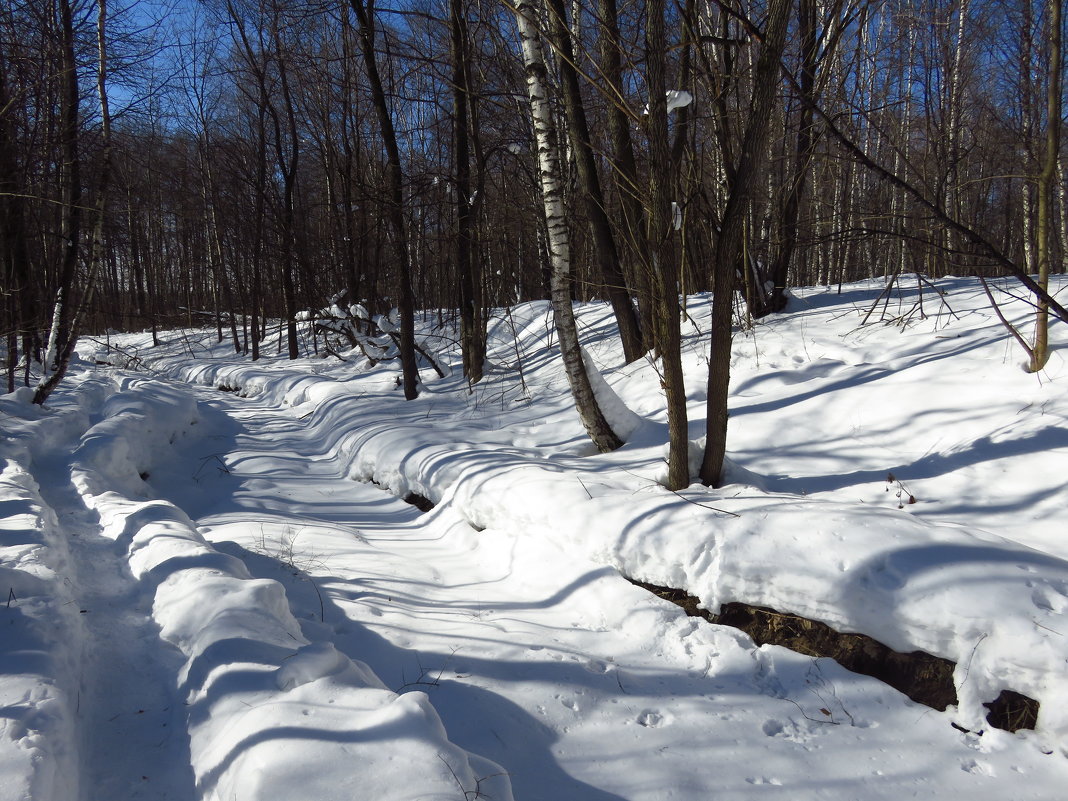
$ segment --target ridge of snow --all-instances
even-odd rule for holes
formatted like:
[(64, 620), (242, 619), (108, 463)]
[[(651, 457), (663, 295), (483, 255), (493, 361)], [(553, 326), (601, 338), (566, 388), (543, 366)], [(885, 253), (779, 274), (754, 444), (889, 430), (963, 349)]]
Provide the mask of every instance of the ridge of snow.
[(79, 638), (76, 618), (61, 578), (65, 570), (64, 550), (54, 512), (45, 504), (31, 475), (16, 460), (4, 458), (0, 460), (0, 489), (5, 515), (0, 521), (0, 591), (6, 591), (6, 603), (0, 614), (4, 629), (0, 642), (0, 773), (0, 801), (67, 801), (77, 794), (73, 725), (72, 666)]
[[(179, 678), (187, 697), (191, 760), (202, 799), (226, 801), (239, 795), (265, 801), (310, 797), (328, 801), (359, 796), (378, 799), (454, 799), (458, 780), (471, 787), (489, 770), (486, 761), (451, 744), (425, 693), (396, 694), (381, 684), (370, 668), (320, 644), (310, 646), (291, 612), (282, 586), (276, 581), (251, 578), (242, 561), (212, 549), (181, 510), (164, 500), (146, 500), (140, 473), (150, 470), (170, 443), (197, 422), (194, 401), (165, 383), (132, 378), (104, 404), (104, 418), (85, 433), (73, 458), (72, 479), (89, 506), (98, 512), (103, 532), (125, 548), (133, 576), (154, 595), (152, 614), (164, 639), (179, 649), (186, 660)], [(344, 761), (359, 765), (350, 784), (339, 783), (331, 767)], [(511, 799), (506, 778), (495, 781), (495, 797)]]
[[(720, 603), (738, 600), (807, 616), (844, 630), (861, 631), (900, 651), (924, 650), (966, 666), (958, 670), (959, 723), (967, 728), (980, 728), (985, 712), (981, 704), (1009, 688), (1041, 701), (1038, 735), (1046, 745), (1068, 751), (1068, 641), (1060, 630), (1060, 615), (1068, 606), (1068, 562), (971, 527), (931, 524), (909, 512), (735, 485), (718, 492), (690, 490), (674, 496), (652, 486), (663, 465), (643, 455), (648, 437), (614, 455), (573, 460), (589, 451), (583, 446), (548, 457), (524, 449), (500, 449), (501, 438), (486, 421), (444, 430), (431, 420), (432, 392), (407, 407), (386, 400), (374, 413), (354, 412), (348, 398), (383, 381), (381, 372), (337, 381), (287, 366), (273, 371), (232, 364), (225, 368), (230, 382), (256, 384), (261, 394), (310, 407), (302, 413), (336, 452), (351, 460), (353, 478), (373, 479), (401, 497), (409, 492), (454, 505), (476, 528), (529, 526), (560, 544), (642, 580), (685, 588), (714, 610)], [(938, 335), (941, 307), (920, 343), (888, 360), (876, 350), (870, 356), (824, 340), (825, 355), (809, 361), (813, 377), (853, 368), (859, 383), (923, 369), (941, 353), (958, 353), (1006, 338), (998, 326), (979, 328), (983, 339), (956, 339)], [(756, 357), (775, 366), (771, 345), (739, 336), (732, 361), (739, 367), (747, 349), (765, 347)], [(540, 303), (516, 310), (520, 331), (545, 331)], [(204, 367), (164, 359), (174, 374), (193, 380)], [(766, 369), (749, 380), (741, 370), (733, 386), (772, 379), (779, 371)], [(819, 295), (794, 301), (820, 311), (832, 296)], [(782, 383), (786, 390), (808, 380), (803, 370)], [(877, 326), (854, 335), (858, 343), (874, 336)], [(975, 593), (976, 582), (989, 582), (996, 591)], [(691, 298), (691, 316), (699, 316), (698, 299)], [(702, 503), (740, 517), (699, 508)], [(731, 407), (747, 410), (737, 395)], [(735, 479), (748, 475), (745, 469), (734, 468)], [(988, 313), (969, 307), (969, 318)]]

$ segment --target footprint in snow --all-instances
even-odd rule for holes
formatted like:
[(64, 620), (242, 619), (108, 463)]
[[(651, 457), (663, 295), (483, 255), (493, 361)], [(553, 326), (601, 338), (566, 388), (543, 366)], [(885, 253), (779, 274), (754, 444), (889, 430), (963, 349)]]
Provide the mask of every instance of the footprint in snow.
[(638, 717), (636, 722), (640, 725), (647, 728), (659, 728), (669, 724), (672, 721), (670, 715), (653, 710), (644, 710)]
[(782, 734), (784, 730), (784, 726), (783, 723), (777, 720), (772, 719), (766, 721), (762, 726), (762, 730), (765, 735), (770, 737), (774, 737)]
[(961, 763), (961, 770), (975, 775), (992, 777), (996, 775), (992, 766), (988, 763), (976, 760), (966, 760)]
[(747, 783), (754, 785), (764, 785), (781, 786), (783, 781), (773, 777), (765, 777), (761, 776), (759, 777), (751, 777), (746, 779)]
[(769, 737), (781, 739), (804, 746), (806, 749), (811, 748), (814, 738), (824, 734), (829, 727), (822, 725), (822, 721), (811, 721), (807, 719), (798, 721), (791, 718), (784, 721), (769, 719), (764, 722), (761, 727), (764, 734)]
[(1044, 584), (1034, 588), (1032, 595), (1032, 602), (1037, 608), (1058, 614), (1062, 613), (1068, 605), (1068, 597), (1057, 588)]

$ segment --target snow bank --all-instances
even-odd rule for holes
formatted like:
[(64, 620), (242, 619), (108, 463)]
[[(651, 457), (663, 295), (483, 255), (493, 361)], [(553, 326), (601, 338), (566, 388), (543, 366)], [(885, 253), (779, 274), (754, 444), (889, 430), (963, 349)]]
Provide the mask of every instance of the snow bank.
[(76, 615), (66, 594), (62, 578), (65, 568), (64, 552), (54, 512), (41, 500), (36, 483), (23, 466), (10, 459), (0, 459), (0, 591), (3, 595), (0, 618), (3, 634), (0, 640), (0, 754), (0, 801), (65, 801), (77, 797), (77, 757), (73, 743), (72, 660), (76, 659), (79, 640)]
[[(560, 373), (543, 303), (518, 306), (491, 326), (500, 363), (522, 354), (523, 379), (502, 369), (469, 396), (462, 382), (447, 383), (408, 405), (397, 401), (386, 370), (362, 374), (340, 366), (333, 381), (310, 363), (248, 364), (222, 359), (206, 364), (164, 354), (156, 364), (188, 381), (225, 373), (229, 384), (278, 402), (305, 403), (300, 419), (318, 432), (329, 453), (349, 460), (351, 477), (376, 481), (400, 496), (412, 492), (453, 507), (477, 528), (530, 528), (561, 546), (645, 581), (685, 589), (715, 612), (722, 603), (738, 600), (820, 620), (840, 630), (865, 633), (900, 651), (922, 650), (957, 662), (958, 722), (968, 729), (983, 728), (983, 704), (1009, 688), (1041, 701), (1037, 740), (1068, 753), (1068, 635), (1061, 620), (1068, 607), (1068, 570), (1062, 538), (1066, 492), (1060, 466), (1068, 445), (1064, 435), (1065, 327), (1054, 323), (1052, 363), (1040, 378), (1022, 375), (1015, 347), (989, 309), (977, 282), (944, 280), (927, 297), (929, 314), (920, 317), (918, 290), (885, 297), (882, 318), (897, 325), (860, 326), (883, 286), (876, 282), (794, 293), (792, 313), (771, 317), (734, 340), (730, 448), (735, 484), (715, 492), (696, 487), (674, 495), (656, 486), (663, 469), (663, 402), (653, 367), (641, 363), (616, 370), (605, 386), (644, 418), (626, 447), (613, 454), (574, 458), (587, 452)], [(607, 308), (593, 304), (577, 309), (587, 348), (598, 364), (620, 363)], [(701, 425), (705, 337), (690, 334), (682, 349), (694, 427)], [(921, 502), (893, 509), (890, 471), (906, 480)], [(689, 299), (687, 326), (707, 327), (707, 297)], [(1016, 543), (1042, 526), (1050, 553)], [(1030, 312), (1022, 302), (1004, 312), (1022, 322)]]
[[(715, 613), (724, 602), (739, 601), (820, 620), (843, 632), (862, 632), (902, 652), (920, 650), (958, 662), (959, 724), (973, 730), (985, 729), (983, 702), (993, 701), (1004, 688), (1021, 692), (1042, 702), (1038, 729), (1052, 742), (1068, 744), (1068, 685), (1063, 674), (1068, 660), (1068, 641), (1063, 635), (1063, 611), (1068, 608), (1068, 562), (977, 531), (927, 524), (900, 510), (857, 508), (835, 503), (777, 497), (737, 485), (722, 493), (686, 491), (686, 498), (596, 474), (578, 474), (509, 453), (490, 458), (484, 451), (459, 451), (451, 444), (403, 446), (403, 430), (362, 437), (354, 458), (358, 473), (413, 487), (453, 505), (477, 528), (530, 528), (564, 548), (615, 567), (628, 576), (651, 583), (687, 589)], [(437, 475), (427, 466), (448, 465)]]
[(79, 796), (74, 708), (84, 636), (68, 580), (70, 572), (66, 533), (61, 529), (54, 510), (43, 500), (30, 468), (36, 456), (48, 457), (53, 450), (88, 427), (90, 415), (113, 389), (109, 378), (83, 373), (75, 362), (64, 392), (55, 394), (45, 408), (32, 404), (33, 388), (23, 387), (0, 397), (0, 597), (3, 632), (0, 643), (0, 759), (0, 801), (68, 801)]
[[(226, 801), (237, 797), (266, 801), (298, 798), (335, 799), (452, 799), (499, 769), (451, 744), (436, 714), (423, 693), (396, 694), (385, 687), (367, 666), (353, 661), (327, 645), (310, 645), (292, 614), (281, 584), (251, 577), (241, 561), (212, 549), (183, 512), (164, 500), (146, 500), (142, 478), (165, 453), (167, 446), (197, 421), (196, 410), (189, 396), (162, 382), (131, 379), (104, 405), (104, 419), (86, 432), (73, 458), (72, 479), (90, 506), (98, 511), (103, 532), (125, 548), (133, 576), (154, 595), (152, 614), (164, 637), (186, 658), (178, 680), (187, 697), (192, 766), (202, 798)], [(506, 778), (496, 779), (494, 798), (511, 799)], [(337, 764), (352, 764), (351, 781), (337, 782)]]
[(74, 371), (68, 378), (63, 392), (53, 394), (45, 408), (31, 403), (35, 391), (30, 387), (20, 387), (15, 392), (0, 396), (0, 421), (5, 417), (10, 418), (10, 424), (3, 425), (3, 440), (0, 444), (0, 455), (5, 455), (28, 467), (35, 454), (47, 455), (63, 443), (83, 433), (90, 424), (90, 416), (96, 412), (109, 394), (116, 390), (110, 377)]

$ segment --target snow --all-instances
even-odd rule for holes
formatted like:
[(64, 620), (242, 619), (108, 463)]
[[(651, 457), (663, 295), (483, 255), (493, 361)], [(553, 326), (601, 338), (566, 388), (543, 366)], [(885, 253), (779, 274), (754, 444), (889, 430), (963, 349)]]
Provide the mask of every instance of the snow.
[[(246, 360), (206, 331), (173, 332), (155, 349), (146, 334), (114, 335), (116, 368), (79, 362), (43, 410), (23, 390), (0, 398), (0, 591), (9, 589), (0, 654), (0, 800), (36, 801), (354, 799), (749, 799), (757, 793), (796, 798), (1059, 799), (1068, 778), (1068, 584), (1065, 326), (1054, 322), (1050, 364), (1032, 376), (975, 281), (946, 279), (895, 289), (865, 322), (882, 282), (793, 291), (788, 310), (738, 332), (734, 345), (727, 487), (664, 490), (667, 431), (656, 362), (623, 363), (607, 304), (575, 307), (595, 391), (626, 444), (613, 454), (595, 453), (570, 402), (545, 303), (524, 304), (492, 318), (487, 377), (476, 386), (424, 369), (420, 398), (406, 403), (397, 388), (398, 364), (309, 358)], [(955, 661), (958, 704), (942, 712), (923, 707), (877, 681), (694, 618), (623, 578), (685, 589), (711, 610), (738, 600), (867, 634), (899, 651), (920, 650)], [(695, 457), (702, 433), (709, 297), (688, 297), (683, 347)], [(1007, 688), (1041, 701), (1037, 729), (1012, 734), (988, 727), (983, 706)], [(425, 514), (400, 500), (412, 492), (436, 504)], [(1004, 312), (1026, 326), (1029, 309), (1014, 300)], [(82, 357), (108, 357), (107, 347), (86, 339)]]
[(693, 101), (693, 95), (689, 92), (685, 90), (667, 90), (667, 109), (668, 113), (679, 108), (683, 108), (689, 106)]
[[(666, 91), (666, 96), (667, 112), (670, 113), (676, 109), (688, 107), (694, 100), (693, 96), (689, 91), (683, 90), (670, 89)], [(642, 115), (649, 115), (649, 105), (647, 103)]]

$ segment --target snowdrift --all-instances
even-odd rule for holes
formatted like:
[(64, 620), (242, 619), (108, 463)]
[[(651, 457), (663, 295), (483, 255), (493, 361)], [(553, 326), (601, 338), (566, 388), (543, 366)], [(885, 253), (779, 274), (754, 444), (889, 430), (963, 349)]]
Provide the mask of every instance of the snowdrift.
[[(644, 582), (685, 589), (713, 611), (731, 600), (773, 608), (871, 636), (898, 651), (921, 650), (957, 663), (958, 724), (973, 731), (986, 728), (984, 703), (1011, 689), (1039, 700), (1042, 748), (1068, 745), (1068, 638), (1062, 634), (1061, 614), (1068, 606), (1068, 562), (985, 529), (981, 503), (973, 516), (922, 515), (898, 499), (920, 489), (923, 500), (963, 480), (951, 461), (961, 442), (951, 444), (940, 486), (910, 481), (914, 472), (889, 459), (847, 487), (861, 498), (842, 503), (842, 492), (781, 492), (776, 485), (804, 484), (751, 469), (731, 450), (733, 484), (716, 493), (694, 488), (675, 496), (660, 489), (666, 433), (652, 363), (621, 367), (606, 306), (578, 307), (591, 364), (606, 367), (616, 393), (646, 420), (629, 424), (630, 442), (619, 452), (598, 457), (581, 438), (553, 352), (553, 335), (543, 302), (512, 309), (497, 320), (491, 340), (491, 378), (458, 403), (461, 381), (440, 381), (424, 372), (425, 394), (408, 407), (392, 392), (394, 367), (367, 370), (317, 361), (312, 369), (275, 361), (269, 369), (231, 358), (190, 360), (163, 354), (146, 358), (152, 368), (183, 380), (219, 384), (294, 407), (330, 446), (350, 460), (353, 479), (374, 481), (402, 497), (412, 493), (453, 506), (477, 528), (526, 527)], [(1055, 346), (1051, 364), (1040, 378), (1025, 375), (975, 281), (944, 279), (922, 315), (923, 289), (903, 290), (882, 305), (880, 325), (860, 326), (882, 286), (876, 282), (846, 287), (841, 293), (817, 290), (735, 341), (735, 410), (746, 445), (762, 438), (768, 444), (753, 464), (772, 459), (783, 439), (801, 468), (819, 476), (821, 462), (858, 457), (855, 442), (833, 457), (819, 437), (853, 421), (883, 415), (890, 445), (909, 435), (912, 449), (931, 456), (925, 434), (936, 443), (958, 435), (975, 449), (990, 440), (986, 425), (1008, 406), (1015, 419), (997, 433), (1037, 460), (1062, 460), (1068, 449), (1064, 436), (1036, 437), (1050, 419), (1068, 420), (1068, 406), (1055, 388), (1064, 376), (1063, 345)], [(684, 345), (691, 401), (702, 399), (702, 331), (708, 297), (689, 299), (690, 336)], [(1041, 531), (1063, 530), (1063, 511), (1042, 514)], [(776, 412), (789, 421), (801, 406), (807, 414), (803, 425), (776, 426)], [(988, 459), (999, 469), (1001, 449), (991, 446), (967, 468)], [(793, 438), (813, 441), (812, 453), (800, 459)], [(1063, 484), (1051, 476), (1050, 495), (1068, 502)], [(1006, 494), (1020, 493), (1021, 474), (1007, 479)], [(700, 407), (694, 404), (690, 416), (699, 431)], [(1044, 510), (1054, 500), (1034, 491)], [(910, 484), (888, 481), (896, 472)], [(967, 401), (991, 401), (978, 410)], [(1055, 322), (1054, 341), (1065, 333)]]
[[(1068, 547), (1064, 464), (1068, 463), (1065, 326), (1053, 324), (1051, 363), (1039, 377), (1021, 371), (1021, 359), (975, 282), (946, 279), (881, 298), (879, 282), (795, 292), (788, 312), (738, 331), (734, 345), (728, 485), (716, 491), (695, 485), (675, 494), (664, 490), (666, 425), (656, 362), (623, 363), (607, 305), (585, 304), (576, 309), (589, 365), (604, 374), (597, 390), (625, 430), (627, 444), (615, 453), (597, 454), (586, 440), (568, 395), (545, 303), (523, 304), (493, 317), (486, 379), (472, 388), (460, 378), (456, 352), (447, 378), (424, 370), (421, 397), (405, 403), (397, 388), (398, 366), (361, 357), (245, 360), (206, 332), (182, 332), (153, 349), (146, 334), (83, 342), (82, 356), (115, 368), (79, 364), (45, 410), (30, 406), (25, 390), (0, 399), (4, 437), (0, 483), (0, 589), (9, 591), (9, 636), (0, 645), (0, 705), (12, 711), (0, 724), (0, 799), (54, 801), (78, 797), (77, 666), (86, 635), (70, 588), (66, 520), (80, 506), (150, 605), (152, 625), (177, 662), (173, 691), (184, 701), (189, 757), (197, 799), (448, 799), (480, 793), (502, 800), (513, 797), (506, 769), (458, 744), (427, 692), (390, 690), (362, 654), (313, 637), (282, 582), (252, 572), (247, 552), (210, 540), (251, 526), (241, 515), (280, 514), (288, 500), (270, 497), (275, 466), (266, 452), (248, 458), (241, 482), (210, 487), (207, 474), (235, 467), (205, 444), (199, 470), (171, 495), (169, 461), (204, 425), (212, 386), (272, 410), (280, 460), (289, 441), (302, 443), (299, 460), (338, 467), (349, 479), (434, 504), (442, 532), (469, 543), (537, 542), (530, 552), (566, 554), (595, 577), (613, 576), (686, 591), (713, 613), (732, 601), (770, 608), (869, 636), (900, 652), (919, 650), (953, 661), (957, 704), (943, 718), (968, 732), (966, 746), (985, 756), (960, 765), (969, 776), (995, 777), (987, 753), (1005, 751), (1004, 766), (1068, 757)], [(654, 616), (623, 623), (621, 632), (650, 637), (648, 622), (725, 661), (764, 695), (794, 702), (771, 673), (772, 651), (743, 646), (744, 635), (710, 634), (660, 609)], [(687, 298), (684, 362), (695, 455), (702, 429), (709, 298)], [(1035, 731), (989, 731), (985, 705), (1007, 689), (1041, 703)], [(264, 509), (231, 504), (207, 526), (193, 520), (176, 498), (202, 483), (206, 494), (240, 486)], [(852, 720), (842, 701), (816, 693), (829, 720), (768, 718), (759, 728), (765, 738), (804, 745), (818, 724)], [(631, 716), (642, 731), (667, 727), (671, 713), (648, 707)], [(317, 538), (354, 537), (369, 559), (376, 548), (342, 525), (325, 521)], [(1029, 797), (1047, 799), (1061, 768), (1050, 766)], [(1025, 304), (1010, 303), (1004, 312), (1022, 324), (1029, 313)], [(593, 660), (584, 671), (610, 676), (611, 662)], [(781, 679), (809, 693), (809, 678)], [(745, 779), (774, 786), (771, 772)], [(63, 487), (40, 483), (62, 474)]]

